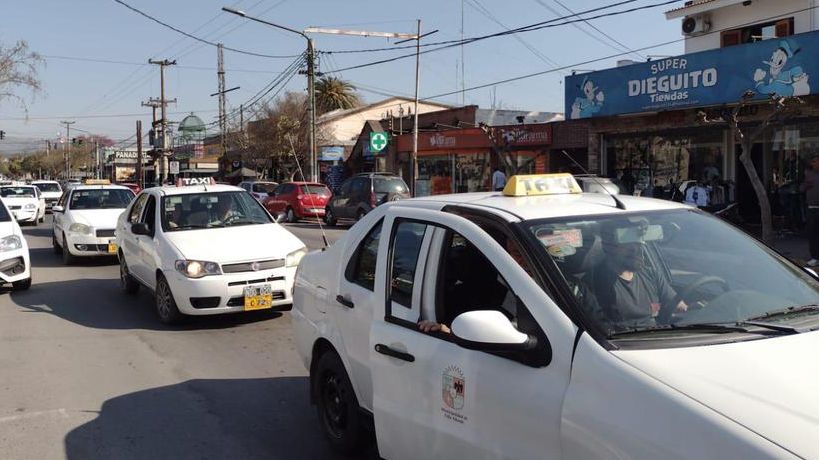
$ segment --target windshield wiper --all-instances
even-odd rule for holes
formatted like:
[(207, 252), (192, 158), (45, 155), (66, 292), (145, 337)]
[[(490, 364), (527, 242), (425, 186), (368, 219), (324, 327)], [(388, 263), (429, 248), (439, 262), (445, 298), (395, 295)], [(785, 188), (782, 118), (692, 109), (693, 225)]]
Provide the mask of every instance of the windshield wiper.
[(807, 330), (797, 328), (790, 326), (759, 321), (749, 320), (744, 321), (740, 321), (734, 324), (741, 326), (747, 325), (759, 327), (775, 331), (777, 331), (789, 334), (796, 334), (801, 333)]
[(807, 304), (809, 305), (793, 306), (778, 310), (769, 311), (762, 315), (746, 319), (745, 321), (752, 321), (768, 319), (776, 317), (787, 316), (785, 315), (807, 312), (815, 312), (819, 311), (819, 305), (815, 304)]
[(232, 221), (226, 226), (243, 225), (248, 225), (261, 224), (261, 222), (250, 220), (235, 220), (237, 221)]
[(736, 325), (713, 323), (700, 323), (696, 324), (691, 324), (677, 325), (673, 324), (666, 326), (659, 326), (647, 328), (638, 328), (614, 333), (608, 336), (608, 338), (616, 338), (624, 336), (634, 335), (646, 333), (648, 334), (662, 332), (691, 331), (709, 333), (722, 333), (739, 332), (746, 333), (751, 332), (746, 328)]

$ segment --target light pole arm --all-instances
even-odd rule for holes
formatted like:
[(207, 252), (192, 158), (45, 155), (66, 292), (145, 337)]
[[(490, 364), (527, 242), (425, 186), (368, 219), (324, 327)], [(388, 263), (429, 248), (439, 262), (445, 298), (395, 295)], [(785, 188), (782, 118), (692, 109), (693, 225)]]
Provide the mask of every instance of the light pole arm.
[(250, 16), (246, 15), (243, 11), (238, 10), (227, 7), (222, 7), (222, 10), (245, 18), (250, 20), (264, 24), (287, 31), (298, 34), (304, 38), (309, 40), (309, 37), (305, 34), (303, 32), (270, 22), (265, 20)]

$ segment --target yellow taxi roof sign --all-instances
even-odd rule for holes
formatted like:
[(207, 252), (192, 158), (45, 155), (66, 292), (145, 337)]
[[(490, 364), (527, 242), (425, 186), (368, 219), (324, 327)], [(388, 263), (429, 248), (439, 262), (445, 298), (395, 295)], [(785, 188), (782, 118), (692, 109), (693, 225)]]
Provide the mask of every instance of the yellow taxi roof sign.
[(109, 185), (111, 184), (110, 180), (106, 179), (85, 179), (83, 182), (84, 185)]
[(582, 189), (572, 175), (567, 173), (558, 173), (556, 174), (520, 175), (512, 176), (508, 181), (502, 193), (506, 196), (537, 196), (561, 194), (571, 194), (582, 193)]

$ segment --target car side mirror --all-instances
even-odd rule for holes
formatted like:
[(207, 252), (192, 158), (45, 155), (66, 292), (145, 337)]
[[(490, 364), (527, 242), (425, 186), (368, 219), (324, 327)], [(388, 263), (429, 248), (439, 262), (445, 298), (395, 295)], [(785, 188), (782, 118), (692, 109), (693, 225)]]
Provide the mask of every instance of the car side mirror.
[(452, 323), (451, 329), (457, 343), (467, 349), (486, 351), (521, 351), (533, 349), (537, 344), (537, 338), (518, 331), (511, 322), (503, 313), (493, 310), (468, 311), (457, 316)]
[(149, 236), (150, 234), (150, 230), (149, 226), (145, 223), (136, 223), (132, 224), (131, 229), (132, 233), (136, 235), (142, 235)]
[(52, 212), (61, 213), (65, 211), (64, 207), (55, 205), (55, 206), (52, 207)]

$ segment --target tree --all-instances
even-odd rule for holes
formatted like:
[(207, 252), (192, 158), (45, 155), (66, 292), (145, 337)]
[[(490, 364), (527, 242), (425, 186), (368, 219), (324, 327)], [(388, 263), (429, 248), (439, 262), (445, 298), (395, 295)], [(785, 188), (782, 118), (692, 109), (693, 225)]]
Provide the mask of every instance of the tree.
[(26, 100), (18, 94), (18, 90), (30, 90), (33, 96), (43, 90), (38, 75), (38, 69), (44, 62), (43, 58), (37, 53), (31, 51), (26, 41), (19, 41), (10, 47), (6, 47), (0, 44), (0, 104), (7, 99), (16, 100), (23, 109), (27, 112)]
[(356, 90), (355, 86), (348, 82), (332, 76), (323, 76), (315, 83), (315, 102), (318, 115), (337, 109), (348, 109), (358, 107), (361, 103), (361, 99)]
[(770, 95), (769, 103), (772, 107), (771, 113), (755, 128), (748, 130), (740, 126), (740, 113), (752, 100), (757, 93), (749, 90), (742, 97), (739, 104), (732, 109), (723, 109), (720, 117), (709, 119), (705, 112), (698, 112), (698, 117), (702, 123), (726, 123), (734, 130), (736, 143), (740, 144), (742, 151), (739, 158), (749, 178), (759, 203), (762, 228), (762, 240), (769, 244), (773, 238), (773, 231), (771, 207), (765, 187), (752, 161), (751, 152), (754, 143), (773, 123), (780, 123), (790, 116), (797, 107), (804, 103), (799, 97), (785, 97), (774, 94)]

